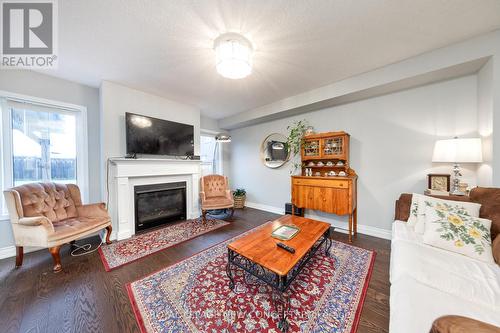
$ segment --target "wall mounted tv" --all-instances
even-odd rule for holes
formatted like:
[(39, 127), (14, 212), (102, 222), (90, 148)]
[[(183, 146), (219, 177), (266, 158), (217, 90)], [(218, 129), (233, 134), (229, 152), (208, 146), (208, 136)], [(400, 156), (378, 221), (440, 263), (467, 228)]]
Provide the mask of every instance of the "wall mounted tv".
[(135, 156), (136, 154), (153, 155), (184, 156), (192, 156), (194, 153), (194, 126), (150, 117), (131, 113), (126, 113), (126, 148), (127, 154)]

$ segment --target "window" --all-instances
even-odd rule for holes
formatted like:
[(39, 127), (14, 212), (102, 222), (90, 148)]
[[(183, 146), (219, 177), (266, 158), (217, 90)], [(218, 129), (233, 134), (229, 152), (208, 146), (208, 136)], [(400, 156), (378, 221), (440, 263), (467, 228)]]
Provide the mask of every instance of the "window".
[(222, 174), (222, 156), (221, 147), (220, 143), (217, 143), (214, 135), (206, 134), (202, 134), (200, 140), (200, 144), (201, 174), (202, 176), (210, 174)]
[[(18, 98), (0, 97), (1, 117), (2, 122), (1, 131), (2, 146), (1, 155), (3, 161), (1, 182), (2, 188), (7, 188), (33, 182), (40, 182), (51, 181), (61, 183), (75, 183), (79, 185), (85, 200), (87, 199), (87, 151), (86, 110), (82, 107), (65, 105), (55, 102), (51, 103), (32, 101), (27, 98), (22, 99)], [(3, 215), (7, 213), (3, 200), (0, 200), (0, 213)]]
[(55, 181), (65, 183), (76, 183), (77, 179), (76, 170), (77, 163), (76, 148), (76, 116), (72, 114), (67, 114), (56, 112), (33, 111), (28, 108), (10, 108), (11, 116), (13, 179), (13, 185), (17, 186), (27, 183), (39, 181)]

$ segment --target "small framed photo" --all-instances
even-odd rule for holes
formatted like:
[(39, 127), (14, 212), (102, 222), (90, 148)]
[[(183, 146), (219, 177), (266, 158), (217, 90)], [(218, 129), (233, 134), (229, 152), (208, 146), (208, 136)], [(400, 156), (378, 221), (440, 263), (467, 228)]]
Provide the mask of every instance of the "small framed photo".
[(289, 225), (282, 225), (273, 231), (271, 235), (274, 239), (275, 238), (282, 240), (289, 240), (293, 238), (300, 230), (298, 227)]
[(448, 192), (450, 191), (450, 180), (451, 176), (448, 174), (428, 174), (428, 189), (433, 190)]

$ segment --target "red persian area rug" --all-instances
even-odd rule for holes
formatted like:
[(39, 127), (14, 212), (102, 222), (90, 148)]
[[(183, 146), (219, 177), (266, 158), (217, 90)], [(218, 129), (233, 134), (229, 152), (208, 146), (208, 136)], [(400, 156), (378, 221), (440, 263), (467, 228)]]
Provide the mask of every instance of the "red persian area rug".
[(192, 219), (149, 232), (133, 236), (132, 238), (120, 241), (116, 241), (109, 245), (104, 245), (99, 248), (100, 256), (106, 270), (109, 271), (137, 260), (154, 253), (191, 239), (229, 224), (229, 223), (221, 220), (213, 219), (207, 219), (206, 223), (202, 223), (201, 219)]
[[(238, 268), (234, 268), (235, 289), (231, 292), (225, 270), (227, 261), (227, 244), (234, 240), (233, 238), (208, 249), (180, 262), (127, 285), (127, 289), (141, 332), (224, 332), (278, 333), (278, 314), (275, 310), (271, 287)], [(323, 248), (318, 251), (292, 283), (287, 292), (290, 298), (290, 308), (288, 312), (289, 332), (333, 332), (352, 333), (356, 332), (360, 315), (374, 263), (375, 252), (346, 244), (341, 242), (333, 241), (329, 256), (325, 256)]]

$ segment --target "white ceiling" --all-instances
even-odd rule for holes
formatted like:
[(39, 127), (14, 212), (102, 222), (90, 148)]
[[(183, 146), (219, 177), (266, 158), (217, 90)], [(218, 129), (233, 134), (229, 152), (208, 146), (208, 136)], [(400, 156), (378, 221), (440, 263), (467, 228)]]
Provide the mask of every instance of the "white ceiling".
[[(236, 1), (194, 0), (188, 1), (114, 0), (59, 0), (59, 69), (48, 74), (97, 87), (102, 80), (108, 80), (199, 107), (206, 116), (221, 118), (251, 109), (431, 50), (500, 28), (500, 0), (258, 0)], [(224, 79), (216, 73), (214, 66), (213, 41), (219, 34), (228, 31), (244, 33), (255, 45), (254, 72), (243, 80)]]

